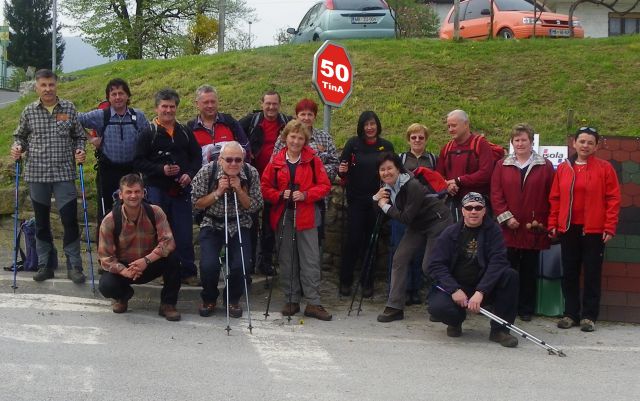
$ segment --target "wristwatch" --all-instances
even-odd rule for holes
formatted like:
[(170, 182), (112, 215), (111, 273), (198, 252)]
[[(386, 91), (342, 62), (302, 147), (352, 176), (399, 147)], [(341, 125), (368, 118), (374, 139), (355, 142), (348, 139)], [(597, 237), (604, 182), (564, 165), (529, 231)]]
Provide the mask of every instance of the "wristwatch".
[(144, 256), (144, 259), (148, 267), (151, 263), (152, 263), (150, 259), (146, 256)]

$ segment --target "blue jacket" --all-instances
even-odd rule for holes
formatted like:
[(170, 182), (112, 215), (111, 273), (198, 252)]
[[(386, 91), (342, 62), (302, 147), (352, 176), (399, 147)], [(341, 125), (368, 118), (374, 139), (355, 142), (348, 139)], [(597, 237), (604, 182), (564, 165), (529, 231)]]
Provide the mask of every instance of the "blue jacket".
[[(492, 291), (503, 272), (510, 267), (502, 232), (498, 224), (491, 219), (485, 216), (478, 237), (478, 261), (480, 265), (480, 279), (475, 288), (486, 296)], [(453, 276), (452, 272), (456, 262), (459, 238), (464, 223), (462, 220), (457, 223), (446, 228), (438, 238), (431, 255), (428, 270), (431, 277), (447, 292), (452, 293), (462, 287)]]

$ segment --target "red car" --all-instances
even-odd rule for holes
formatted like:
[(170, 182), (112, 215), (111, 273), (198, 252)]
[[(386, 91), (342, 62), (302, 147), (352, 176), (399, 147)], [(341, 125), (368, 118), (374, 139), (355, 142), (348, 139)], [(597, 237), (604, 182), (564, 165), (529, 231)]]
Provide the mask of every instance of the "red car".
[[(570, 37), (570, 29), (567, 15), (552, 13), (538, 5), (538, 10), (534, 18), (533, 4), (525, 0), (494, 0), (494, 20), (493, 31), (494, 37), (501, 37), (507, 39), (515, 38), (519, 39), (533, 37), (535, 24), (535, 36), (560, 38), (565, 37)], [(460, 36), (467, 39), (484, 39), (488, 38), (490, 26), (491, 6), (490, 0), (467, 0), (460, 2), (459, 14)], [(453, 39), (453, 6), (441, 27), (439, 37), (443, 39)], [(584, 38), (584, 33), (579, 20), (574, 18), (573, 22), (575, 38)]]

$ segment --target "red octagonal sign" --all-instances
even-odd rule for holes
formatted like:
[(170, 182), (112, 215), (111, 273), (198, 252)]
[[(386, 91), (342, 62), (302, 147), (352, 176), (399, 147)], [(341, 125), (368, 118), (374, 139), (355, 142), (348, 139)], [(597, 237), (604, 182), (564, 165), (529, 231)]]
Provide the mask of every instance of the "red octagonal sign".
[(348, 98), (352, 92), (353, 80), (353, 67), (348, 55), (344, 47), (338, 44), (326, 41), (317, 51), (314, 56), (313, 73), (312, 81), (322, 100), (326, 104), (335, 107), (340, 107)]

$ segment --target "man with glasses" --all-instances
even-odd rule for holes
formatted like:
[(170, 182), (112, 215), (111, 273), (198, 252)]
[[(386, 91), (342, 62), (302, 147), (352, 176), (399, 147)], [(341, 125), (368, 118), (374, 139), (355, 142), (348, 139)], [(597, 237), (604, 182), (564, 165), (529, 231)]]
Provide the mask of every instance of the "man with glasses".
[[(502, 233), (498, 224), (489, 218), (485, 219), (486, 209), (486, 201), (480, 193), (470, 192), (461, 200), (463, 220), (445, 229), (437, 240), (427, 271), (436, 282), (428, 297), (428, 310), (434, 320), (440, 321), (447, 325), (447, 336), (452, 337), (462, 336), (462, 323), (466, 318), (467, 309), (477, 314), (484, 303), (492, 303), (494, 313), (510, 323), (514, 322), (517, 313), (518, 291), (519, 285), (517, 272), (510, 268)], [(509, 330), (491, 320), (491, 330), (489, 339), (506, 347), (516, 347), (518, 343), (517, 338), (509, 334)]]
[[(220, 252), (225, 243), (225, 232), (228, 232), (228, 253), (230, 274), (228, 282), (229, 300), (229, 316), (236, 318), (241, 317), (243, 312), (239, 302), (243, 289), (243, 271), (241, 250), (238, 231), (237, 217), (240, 221), (240, 234), (242, 238), (242, 253), (247, 264), (250, 260), (251, 250), (249, 231), (253, 223), (251, 216), (263, 207), (263, 199), (260, 188), (260, 178), (256, 169), (252, 166), (244, 163), (245, 151), (238, 142), (233, 141), (222, 144), (219, 158), (202, 167), (193, 180), (192, 201), (194, 208), (205, 211), (203, 220), (200, 226), (199, 240), (201, 252), (200, 271), (203, 290), (201, 293), (202, 303), (199, 308), (199, 314), (204, 317), (210, 316), (214, 312), (219, 292), (217, 286), (221, 269)], [(226, 203), (227, 220), (225, 223), (225, 201)]]

